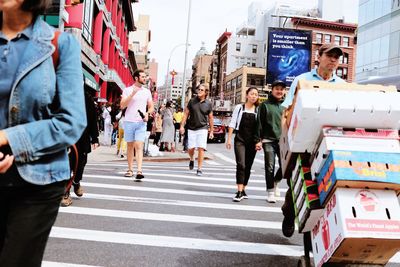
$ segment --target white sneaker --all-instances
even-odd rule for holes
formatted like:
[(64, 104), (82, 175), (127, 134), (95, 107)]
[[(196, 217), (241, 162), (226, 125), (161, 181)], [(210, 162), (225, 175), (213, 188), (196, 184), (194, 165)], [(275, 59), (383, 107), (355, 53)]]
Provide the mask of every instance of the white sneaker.
[(274, 193), (275, 197), (280, 197), (280, 191), (278, 185), (279, 184), (275, 184)]
[(276, 203), (275, 194), (273, 190), (269, 191), (267, 193), (267, 202), (272, 203)]

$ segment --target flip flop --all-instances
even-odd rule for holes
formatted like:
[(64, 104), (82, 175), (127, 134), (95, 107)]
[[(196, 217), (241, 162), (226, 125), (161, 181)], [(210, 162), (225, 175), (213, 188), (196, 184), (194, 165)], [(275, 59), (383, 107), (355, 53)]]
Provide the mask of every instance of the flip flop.
[(138, 171), (136, 177), (136, 179), (140, 180), (144, 178), (144, 176), (141, 171)]

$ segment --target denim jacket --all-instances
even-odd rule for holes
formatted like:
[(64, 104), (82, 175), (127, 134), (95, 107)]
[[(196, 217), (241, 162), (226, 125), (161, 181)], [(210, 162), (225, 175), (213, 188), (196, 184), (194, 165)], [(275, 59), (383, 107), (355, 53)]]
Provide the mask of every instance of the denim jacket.
[(81, 62), (80, 55), (80, 45), (72, 35), (63, 32), (58, 38), (59, 63), (55, 71), (51, 55), (56, 48), (50, 43), (54, 36), (54, 29), (39, 18), (34, 22), (32, 37), (30, 42), (22, 56), (11, 90), (9, 105), (8, 127), (4, 130), (12, 152), (15, 157), (15, 163), (21, 177), (28, 182), (39, 185), (44, 185), (68, 179), (70, 175), (67, 147), (77, 142), (86, 126), (86, 120)]

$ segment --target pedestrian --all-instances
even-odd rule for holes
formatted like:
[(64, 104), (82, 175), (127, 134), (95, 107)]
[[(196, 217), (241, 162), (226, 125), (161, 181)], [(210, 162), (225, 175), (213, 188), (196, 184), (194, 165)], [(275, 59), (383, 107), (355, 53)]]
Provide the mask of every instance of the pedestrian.
[[(62, 32), (55, 40), (56, 47), (51, 43), (55, 36), (55, 29), (39, 17), (52, 2), (47, 0), (15, 0), (13, 1), (0, 1), (0, 209), (0, 266), (11, 267), (15, 266), (34, 267), (41, 266), (43, 255), (51, 228), (55, 221), (70, 173), (67, 148), (77, 142), (86, 126), (80, 44), (71, 34)], [(58, 61), (53, 62), (52, 55), (56, 48), (58, 52)]]
[(124, 89), (121, 101), (121, 108), (127, 108), (125, 115), (124, 128), (124, 136), (128, 146), (127, 158), (128, 164), (128, 169), (124, 176), (129, 177), (133, 177), (133, 160), (135, 155), (137, 165), (137, 170), (136, 179), (139, 180), (144, 178), (142, 169), (143, 153), (143, 147), (146, 135), (146, 124), (149, 114), (154, 111), (154, 106), (150, 90), (149, 90), (143, 86), (146, 80), (146, 75), (144, 71), (139, 69), (134, 72), (133, 77), (135, 81), (133, 85)]
[(233, 199), (234, 202), (239, 202), (243, 199), (247, 199), (248, 197), (245, 191), (247, 185), (250, 177), (251, 170), (257, 150), (256, 149), (254, 138), (257, 120), (257, 113), (259, 97), (257, 88), (251, 87), (246, 90), (246, 103), (237, 105), (234, 110), (232, 116), (229, 126), (228, 135), (226, 143), (226, 148), (231, 150), (231, 140), (233, 132), (235, 132), (234, 147), (235, 158), (237, 163), (236, 168), (236, 178), (237, 192)]
[[(263, 149), (264, 153), (264, 160), (265, 176), (267, 195), (267, 202), (272, 203), (276, 203), (276, 196), (280, 196), (279, 192), (278, 183), (282, 179), (279, 144), (279, 141), (281, 133), (281, 120), (283, 108), (281, 105), (283, 101), (286, 85), (283, 81), (277, 80), (272, 83), (271, 92), (267, 100), (263, 102), (260, 106), (258, 113), (257, 125), (255, 134), (256, 146), (258, 150)], [(279, 168), (275, 174), (275, 159), (278, 155)]]
[(111, 120), (111, 103), (107, 103), (104, 108), (103, 111), (102, 116), (104, 123), (104, 131), (103, 140), (102, 144), (106, 146), (111, 146), (112, 142), (112, 138), (113, 126)]
[[(283, 112), (282, 121), (282, 125), (286, 124), (286, 119), (288, 115), (288, 108), (293, 102), (295, 90), (299, 80), (306, 80), (325, 81), (335, 83), (344, 83), (345, 81), (337, 76), (335, 72), (339, 64), (339, 59), (343, 54), (343, 53), (340, 47), (334, 44), (323, 44), (319, 49), (317, 58), (318, 62), (318, 66), (309, 72), (301, 74), (295, 78), (290, 87), (290, 89), (282, 105), (285, 109)], [(295, 227), (294, 228), (295, 214), (292, 193), (289, 179), (286, 180), (289, 186), (285, 196), (285, 201), (281, 209), (283, 213), (284, 217), (282, 224), (282, 231), (285, 237), (290, 237), (293, 235)]]
[[(78, 155), (78, 167), (76, 171), (74, 179), (72, 183), (73, 189), (76, 196), (81, 197), (83, 196), (83, 189), (80, 183), (82, 179), (85, 166), (86, 166), (88, 154), (99, 146), (99, 134), (94, 103), (94, 100), (91, 94), (90, 89), (85, 89), (84, 95), (85, 99), (87, 126), (84, 131), (82, 135), (76, 144)], [(65, 193), (61, 202), (61, 205), (65, 207), (72, 205), (72, 199), (70, 195), (70, 188), (66, 188)]]
[(178, 107), (176, 111), (173, 115), (175, 130), (178, 131), (179, 137), (178, 142), (181, 142), (181, 138), (182, 136), (179, 131), (180, 126), (183, 116), (183, 111), (181, 107)]
[(126, 142), (124, 138), (124, 130), (123, 126), (125, 118), (125, 115), (126, 109), (122, 109), (117, 115), (116, 118), (118, 122), (118, 132), (117, 151), (117, 157), (119, 154), (121, 158), (123, 158), (125, 153), (126, 153)]
[(163, 108), (161, 112), (162, 118), (162, 130), (161, 141), (164, 145), (164, 150), (167, 151), (174, 151), (174, 144), (175, 130), (173, 120), (173, 113), (172, 104), (169, 100), (166, 104), (165, 108)]
[(161, 107), (160, 107), (157, 112), (155, 116), (154, 122), (154, 126), (155, 136), (153, 144), (157, 146), (160, 146), (160, 144), (159, 144), (162, 132), (162, 122)]
[[(190, 158), (189, 169), (193, 171), (194, 165), (194, 156), (196, 147), (198, 151), (198, 162), (197, 175), (202, 176), (202, 167), (204, 156), (204, 152), (207, 146), (207, 135), (211, 139), (213, 139), (213, 119), (212, 104), (207, 98), (209, 91), (205, 84), (200, 84), (196, 89), (197, 96), (191, 99), (186, 107), (180, 128), (180, 133), (185, 134), (185, 125), (187, 120), (188, 148), (188, 153)], [(210, 130), (208, 135), (208, 126)]]

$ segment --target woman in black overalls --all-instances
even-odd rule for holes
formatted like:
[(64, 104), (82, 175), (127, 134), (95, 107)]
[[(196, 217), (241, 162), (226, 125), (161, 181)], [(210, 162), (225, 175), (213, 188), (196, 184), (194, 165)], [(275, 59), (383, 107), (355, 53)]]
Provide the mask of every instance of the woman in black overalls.
[(256, 153), (256, 149), (254, 137), (256, 126), (256, 120), (258, 101), (259, 97), (258, 93), (258, 89), (254, 87), (250, 87), (246, 92), (246, 102), (235, 107), (229, 127), (228, 136), (226, 144), (227, 149), (231, 149), (231, 139), (233, 131), (237, 132), (234, 139), (234, 151), (237, 164), (236, 171), (236, 176), (237, 192), (233, 200), (235, 202), (239, 202), (243, 199), (247, 199), (248, 198), (245, 192), (245, 187), (247, 186), (251, 170)]

